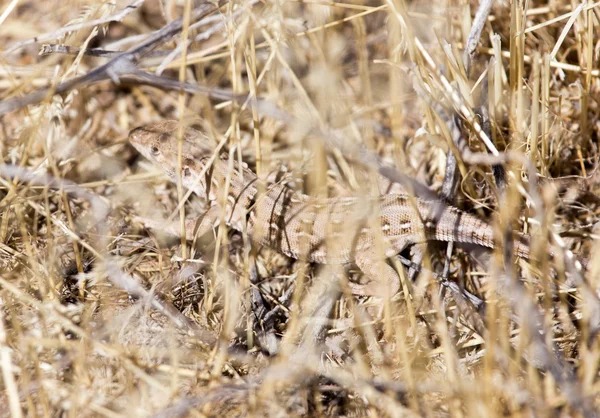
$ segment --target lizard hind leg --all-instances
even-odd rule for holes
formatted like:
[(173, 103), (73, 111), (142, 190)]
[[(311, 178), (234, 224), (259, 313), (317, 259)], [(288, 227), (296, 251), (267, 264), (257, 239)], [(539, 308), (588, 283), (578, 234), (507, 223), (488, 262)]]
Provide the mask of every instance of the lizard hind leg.
[(427, 251), (427, 243), (416, 243), (411, 246), (410, 251), (410, 261), (411, 263), (409, 267), (408, 274), (409, 280), (414, 283), (417, 279), (418, 276), (421, 271), (421, 267), (423, 259)]

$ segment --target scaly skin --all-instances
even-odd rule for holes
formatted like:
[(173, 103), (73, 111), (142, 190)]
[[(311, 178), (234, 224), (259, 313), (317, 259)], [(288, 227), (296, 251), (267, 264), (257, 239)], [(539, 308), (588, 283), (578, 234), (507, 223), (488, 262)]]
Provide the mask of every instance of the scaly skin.
[[(227, 155), (215, 158), (207, 143), (207, 138), (199, 131), (187, 128), (184, 135), (182, 154), (182, 185), (211, 202), (211, 207), (195, 233), (202, 234), (217, 223), (222, 210), (218, 202), (225, 201), (225, 217), (227, 224), (240, 231), (247, 219), (247, 232), (254, 243), (270, 247), (288, 256), (313, 262), (334, 264), (355, 263), (372, 282), (354, 293), (376, 295), (391, 295), (398, 291), (400, 284), (398, 273), (384, 260), (401, 252), (406, 246), (432, 240), (476, 245), (492, 249), (494, 245), (493, 229), (490, 225), (476, 217), (439, 201), (415, 198), (405, 194), (391, 194), (379, 197), (346, 197), (319, 199), (297, 193), (285, 185), (276, 184), (263, 188), (264, 192), (259, 193), (257, 176), (250, 170), (234, 162), (231, 174)], [(132, 130), (128, 138), (133, 146), (148, 159), (162, 168), (176, 182), (178, 147), (177, 139), (178, 121), (166, 121)], [(515, 240), (515, 255), (529, 258), (529, 248), (525, 240)], [(225, 200), (220, 197), (229, 173), (230, 178), (228, 192)], [(193, 223), (188, 223), (187, 237), (193, 236)]]

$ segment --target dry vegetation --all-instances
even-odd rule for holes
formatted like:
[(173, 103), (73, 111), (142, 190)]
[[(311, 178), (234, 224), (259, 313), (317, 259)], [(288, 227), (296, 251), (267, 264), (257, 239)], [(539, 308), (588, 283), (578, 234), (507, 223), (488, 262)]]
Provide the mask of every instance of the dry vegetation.
[[(219, 11), (198, 1), (6, 0), (0, 3), (0, 308), (0, 416), (288, 416), (593, 416), (600, 406), (598, 260), (591, 256), (587, 272), (579, 274), (570, 252), (582, 257), (600, 250), (595, 243), (599, 210), (598, 189), (600, 6), (563, 0), (494, 2), (472, 55), (462, 55), (479, 4), (475, 1), (221, 1)], [(216, 143), (224, 139), (268, 182), (283, 176), (296, 188), (310, 194), (370, 193), (366, 173), (375, 167), (373, 155), (439, 193), (452, 140), (465, 139), (471, 152), (462, 151), (458, 165), (462, 177), (450, 202), (495, 224), (499, 240), (508, 229), (531, 233), (536, 261), (508, 260), (501, 247), (488, 259), (475, 263), (470, 249), (455, 248), (447, 262), (445, 245), (430, 245), (417, 281), (404, 280), (401, 292), (386, 300), (350, 295), (345, 278), (362, 280), (354, 267), (307, 265), (263, 248), (245, 252), (244, 234), (219, 227), (218, 233), (183, 248), (179, 240), (143, 227), (134, 216), (177, 219), (178, 188), (126, 142), (131, 128), (168, 118), (184, 119), (202, 128)], [(206, 18), (201, 27), (177, 29), (123, 65), (108, 57), (83, 54), (81, 47), (124, 52), (187, 13), (192, 23)], [(501, 161), (507, 170), (507, 189), (495, 181), (489, 163)], [(490, 162), (482, 138), (488, 132), (498, 150), (511, 150)], [(165, 78), (187, 80), (187, 94), (167, 89)], [(192, 198), (185, 206), (186, 217), (199, 215), (204, 203)], [(256, 94), (262, 101), (227, 100), (233, 94)], [(84, 75), (112, 61), (96, 78)], [(42, 43), (49, 44), (46, 55), (38, 55)], [(156, 77), (143, 82), (140, 71)], [(61, 53), (57, 44), (75, 48)], [(355, 153), (358, 146), (372, 153)]]

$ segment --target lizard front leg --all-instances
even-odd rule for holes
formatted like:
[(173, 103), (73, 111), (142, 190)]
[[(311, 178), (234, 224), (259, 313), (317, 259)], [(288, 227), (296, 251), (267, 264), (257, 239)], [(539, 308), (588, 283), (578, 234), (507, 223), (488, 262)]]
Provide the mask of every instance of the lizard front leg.
[[(217, 205), (213, 205), (200, 217), (196, 219), (185, 219), (185, 234), (186, 240), (191, 241), (196, 237), (202, 236), (214, 228), (218, 221), (220, 216), (220, 207)], [(156, 220), (151, 218), (141, 217), (135, 217), (134, 221), (142, 223), (145, 227), (159, 230), (167, 234), (179, 237), (181, 234), (181, 229), (179, 223), (174, 221), (166, 222), (162, 220)]]
[[(395, 269), (388, 264), (374, 244), (371, 237), (369, 242), (362, 244), (363, 239), (359, 239), (355, 258), (355, 262), (357, 266), (367, 277), (369, 282), (365, 284), (350, 284), (353, 293), (357, 295), (368, 296), (374, 296), (383, 298), (392, 296), (398, 292), (400, 288), (400, 279)], [(362, 252), (361, 248), (367, 249)]]

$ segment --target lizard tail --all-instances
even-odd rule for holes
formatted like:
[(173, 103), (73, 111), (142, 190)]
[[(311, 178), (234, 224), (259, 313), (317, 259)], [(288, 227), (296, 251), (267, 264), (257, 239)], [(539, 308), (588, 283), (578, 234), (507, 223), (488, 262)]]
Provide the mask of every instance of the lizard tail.
[[(497, 248), (497, 242), (492, 226), (473, 215), (463, 212), (456, 208), (440, 205), (430, 204), (429, 206), (421, 205), (420, 210), (425, 226), (426, 238), (439, 241), (472, 244), (492, 249)], [(512, 232), (507, 231), (512, 241), (512, 255), (533, 261), (530, 249), (530, 237), (526, 234), (517, 234), (513, 239)], [(587, 271), (589, 260), (580, 256), (573, 259), (581, 264), (581, 271)], [(554, 259), (555, 253), (550, 250), (550, 257)]]
[[(427, 237), (436, 241), (454, 242), (466, 244), (472, 244), (492, 249), (497, 247), (494, 231), (492, 226), (475, 216), (451, 207), (447, 207), (435, 221), (431, 215), (426, 222)], [(530, 259), (529, 239), (527, 235), (523, 234), (519, 234), (513, 241), (513, 255), (527, 259)]]

